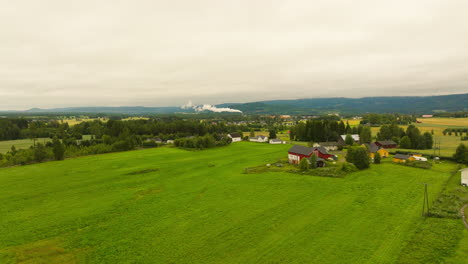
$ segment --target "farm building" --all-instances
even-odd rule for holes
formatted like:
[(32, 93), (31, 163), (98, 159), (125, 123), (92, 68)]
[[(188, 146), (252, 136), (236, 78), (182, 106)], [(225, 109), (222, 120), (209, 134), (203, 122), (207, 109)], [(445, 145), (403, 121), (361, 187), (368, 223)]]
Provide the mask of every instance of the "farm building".
[(389, 153), (385, 148), (381, 147), (374, 143), (370, 143), (372, 144), (366, 144), (367, 149), (368, 147), (369, 153), (369, 157), (373, 159), (375, 157), (376, 153), (379, 153), (381, 157), (388, 157), (389, 155)]
[(268, 142), (268, 137), (260, 135), (259, 136), (251, 137), (250, 136), (249, 141), (254, 142)]
[(242, 141), (242, 138), (240, 134), (238, 133), (232, 133), (228, 134), (228, 137), (232, 139), (232, 142), (238, 142)]
[(270, 139), (269, 142), (271, 144), (285, 144), (286, 142), (280, 139)]
[(334, 155), (330, 154), (322, 147), (308, 147), (297, 145), (292, 146), (288, 151), (288, 157), (289, 163), (293, 163), (295, 164), (299, 163), (302, 158), (309, 158), (314, 154), (319, 158), (326, 160), (327, 159), (334, 159), (337, 157)]
[[(360, 142), (360, 138), (359, 134), (351, 134), (352, 140), (353, 138), (354, 143), (358, 143)], [(338, 142), (341, 144), (345, 145), (346, 136), (348, 135), (340, 135), (339, 139), (338, 137)]]
[(468, 187), (468, 168), (466, 168), (461, 170), (460, 169), (461, 175), (461, 185), (466, 186)]
[(393, 162), (402, 163), (408, 161), (406, 160), (414, 161), (415, 159), (415, 158), (409, 155), (401, 154), (395, 154), (393, 158)]
[(416, 160), (421, 161), (427, 161), (427, 158), (423, 157), (424, 156), (420, 153), (409, 153), (408, 155), (412, 157)]
[[(292, 146), (288, 151), (288, 157), (289, 163), (296, 164), (297, 164), (304, 158), (305, 158), (309, 159), (312, 155), (316, 155), (317, 157), (317, 167), (324, 167), (325, 165), (325, 160), (329, 157), (325, 158), (324, 158), (326, 155), (320, 152), (319, 148), (315, 147), (308, 147), (297, 145)], [(331, 154), (326, 153), (329, 155)], [(322, 155), (323, 157), (320, 156)]]
[(336, 142), (321, 142), (315, 143), (314, 142), (313, 147), (322, 147), (326, 149), (328, 151), (338, 150), (339, 146), (340, 147), (344, 145), (340, 143), (335, 141)]
[(384, 140), (380, 141), (377, 141), (374, 143), (380, 147), (382, 147), (388, 149), (393, 148), (397, 148), (397, 143), (391, 140)]

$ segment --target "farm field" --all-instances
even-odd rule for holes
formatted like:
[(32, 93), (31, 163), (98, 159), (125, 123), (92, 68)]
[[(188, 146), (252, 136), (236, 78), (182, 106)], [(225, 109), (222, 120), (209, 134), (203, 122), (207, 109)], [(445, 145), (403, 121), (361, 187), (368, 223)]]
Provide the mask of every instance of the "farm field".
[[(0, 141), (0, 153), (5, 153), (11, 150), (11, 147), (14, 145), (16, 149), (24, 149), (28, 148), (33, 145), (33, 140), (29, 139), (21, 139), (17, 140), (12, 140)], [(52, 139), (46, 138), (38, 138), (37, 140), (36, 138), (36, 143), (43, 143), (43, 144), (51, 140)]]
[[(407, 242), (411, 241), (424, 220), (420, 215), (423, 191), (422, 182), (429, 183), (430, 196), (435, 197), (456, 167), (453, 163), (436, 164), (431, 171), (391, 164), (388, 160), (367, 170), (354, 173), (344, 178), (330, 178), (281, 173), (242, 174), (243, 168), (268, 163), (285, 156), (290, 145), (276, 145), (242, 142), (230, 146), (194, 152), (167, 147), (77, 158), (63, 161), (0, 169), (0, 263), (251, 263), (388, 263), (405, 262), (403, 253)], [(457, 263), (465, 258), (466, 231), (449, 254), (439, 257)]]

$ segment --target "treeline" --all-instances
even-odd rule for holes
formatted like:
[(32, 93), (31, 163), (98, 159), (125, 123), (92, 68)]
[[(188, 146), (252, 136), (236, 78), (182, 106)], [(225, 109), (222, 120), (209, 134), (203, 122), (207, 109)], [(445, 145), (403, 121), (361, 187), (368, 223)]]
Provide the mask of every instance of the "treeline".
[(342, 121), (334, 121), (325, 119), (327, 120), (309, 120), (304, 123), (300, 123), (290, 128), (290, 139), (297, 141), (310, 141), (319, 142), (332, 141), (336, 141), (340, 135), (349, 134), (357, 134), (360, 132), (358, 127), (350, 127), (349, 123), (345, 123)]
[(203, 149), (221, 146), (224, 146), (230, 144), (232, 140), (228, 137), (223, 135), (214, 135), (208, 134), (204, 136), (199, 136), (186, 138), (182, 138), (176, 139), (173, 144), (177, 147), (196, 149)]
[(386, 124), (392, 124), (407, 125), (416, 122), (416, 117), (415, 115), (411, 115), (389, 114), (379, 114), (371, 113), (369, 114), (365, 114), (362, 119), (360, 123), (363, 124), (368, 124), (374, 126), (376, 126)]
[(468, 136), (468, 128), (447, 128), (442, 131), (442, 132), (444, 136), (446, 135), (453, 136), (451, 135), (458, 136), (463, 136), (463, 133), (465, 133), (465, 136)]
[(377, 140), (392, 140), (401, 146), (399, 148), (412, 149), (431, 149), (433, 146), (433, 137), (432, 133), (426, 132), (422, 134), (418, 128), (413, 125), (409, 125), (406, 130), (406, 131), (402, 128), (395, 124), (381, 126), (380, 130), (377, 134)]

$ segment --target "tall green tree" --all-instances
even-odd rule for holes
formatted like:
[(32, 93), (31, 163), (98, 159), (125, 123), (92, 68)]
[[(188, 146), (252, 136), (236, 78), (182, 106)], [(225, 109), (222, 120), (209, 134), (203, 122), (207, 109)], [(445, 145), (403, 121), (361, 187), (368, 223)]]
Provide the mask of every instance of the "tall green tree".
[(364, 169), (369, 168), (370, 164), (369, 158), (368, 156), (368, 152), (366, 148), (361, 146), (355, 146), (348, 148), (348, 149), (346, 157), (346, 161), (354, 164), (357, 168), (361, 170)]
[(299, 169), (302, 171), (307, 171), (309, 168), (309, 160), (308, 162), (307, 158), (302, 158), (300, 162), (299, 163)]
[(271, 129), (270, 131), (269, 129), (269, 138), (271, 139), (275, 139), (277, 138), (276, 131), (275, 129)]
[(345, 138), (345, 143), (348, 145), (353, 145), (354, 141), (351, 135), (349, 134), (347, 134)]
[(457, 148), (455, 153), (453, 156), (454, 159), (459, 163), (467, 164), (468, 166), (468, 148), (464, 145), (466, 144), (461, 143)]
[(53, 144), (52, 148), (55, 160), (63, 160), (64, 158), (65, 149), (64, 146), (60, 140), (56, 137), (54, 137), (52, 143)]
[(364, 127), (362, 127), (360, 134), (360, 139), (361, 143), (370, 143), (372, 139), (372, 136), (370, 127), (366, 126)]
[(315, 169), (317, 166), (317, 156), (314, 154), (312, 154), (310, 158), (310, 167), (311, 169)]
[(407, 136), (405, 136), (401, 138), (400, 143), (400, 148), (410, 149), (412, 147), (412, 143), (410, 138)]
[(427, 149), (431, 149), (433, 146), (433, 137), (431, 133), (427, 132), (426, 131), (423, 135), (425, 142), (425, 148)]
[(35, 150), (33, 151), (34, 159), (35, 161), (40, 162), (44, 161), (47, 157), (47, 150), (45, 146), (41, 143), (37, 143), (35, 147), (33, 149)]

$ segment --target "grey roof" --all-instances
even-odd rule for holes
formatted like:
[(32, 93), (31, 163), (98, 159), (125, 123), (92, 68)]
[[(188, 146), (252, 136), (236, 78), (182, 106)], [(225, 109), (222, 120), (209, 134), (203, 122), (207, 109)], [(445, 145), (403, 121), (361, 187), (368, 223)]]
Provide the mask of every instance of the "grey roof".
[(403, 154), (396, 154), (395, 153), (394, 158), (401, 159), (405, 160), (411, 157), (411, 156)]
[(229, 135), (233, 138), (241, 137), (242, 136), (238, 133), (230, 133)]
[(380, 148), (377, 144), (373, 143), (372, 142), (369, 146), (369, 150), (372, 154), (373, 153), (377, 152)]
[(295, 145), (289, 149), (288, 152), (304, 155), (306, 155), (307, 156), (312, 154), (314, 150), (314, 148), (297, 145)]
[(317, 149), (318, 151), (324, 154), (329, 154), (325, 148), (321, 146), (317, 147), (313, 147), (313, 150)]
[(381, 140), (379, 141), (375, 141), (378, 143), (382, 145), (396, 145), (397, 143), (391, 140)]

